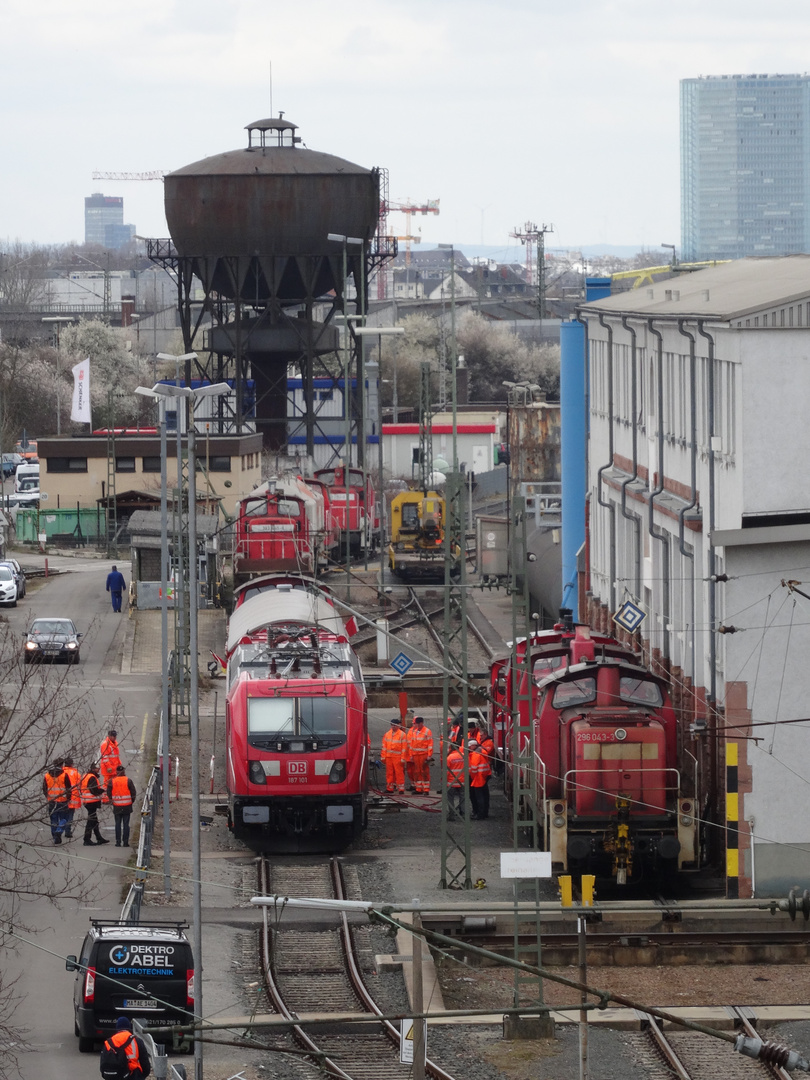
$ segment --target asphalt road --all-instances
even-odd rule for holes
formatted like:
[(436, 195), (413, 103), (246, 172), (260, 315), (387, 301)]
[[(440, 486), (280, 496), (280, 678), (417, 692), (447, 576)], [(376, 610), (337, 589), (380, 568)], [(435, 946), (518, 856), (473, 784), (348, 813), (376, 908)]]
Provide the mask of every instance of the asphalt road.
[[(58, 896), (26, 905), (25, 923), (38, 928), (34, 934), (21, 934), (14, 949), (3, 956), (2, 975), (5, 986), (14, 981), (13, 996), (18, 1005), (15, 1021), (26, 1029), (27, 1050), (21, 1052), (19, 1076), (24, 1080), (82, 1080), (98, 1074), (98, 1055), (79, 1055), (73, 1028), (72, 992), (74, 975), (65, 971), (64, 956), (78, 952), (90, 918), (118, 918), (122, 896), (120, 866), (132, 858), (132, 849), (117, 849), (113, 843), (101, 848), (82, 846), (82, 827), (73, 841), (51, 849), (50, 831), (44, 813), (40, 825), (26, 834), (26, 838), (48, 846), (52, 853), (55, 880), (65, 862), (89, 875), (90, 903), (81, 903)], [(111, 717), (116, 717), (122, 759), (141, 793), (140, 766), (152, 737), (160, 695), (159, 681), (143, 674), (121, 676), (120, 661), (128, 615), (113, 613), (104, 583), (111, 563), (92, 559), (64, 560), (72, 572), (42, 580), (30, 579), (27, 597), (14, 609), (2, 610), (22, 648), (23, 633), (32, 617), (56, 615), (71, 617), (83, 635), (80, 665), (66, 670), (37, 666), (28, 670), (34, 681), (61, 677), (87, 693), (86, 725), (96, 747), (106, 732)], [(107, 838), (114, 837), (111, 811), (103, 811), (102, 829)], [(17, 555), (23, 566), (43, 560)], [(81, 770), (88, 763), (76, 761)], [(62, 560), (50, 558), (51, 566)]]

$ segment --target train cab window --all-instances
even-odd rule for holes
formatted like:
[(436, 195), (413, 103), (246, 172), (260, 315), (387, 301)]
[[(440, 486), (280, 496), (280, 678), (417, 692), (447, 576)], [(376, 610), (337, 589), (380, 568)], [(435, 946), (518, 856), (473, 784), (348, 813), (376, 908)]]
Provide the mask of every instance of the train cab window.
[(317, 473), (317, 478), (329, 486), (333, 485), (335, 482), (335, 472), (328, 470), (322, 470)]
[(275, 505), (275, 513), (280, 517), (300, 517), (301, 513), (301, 506), (299, 502), (294, 500), (278, 499)]
[(534, 681), (539, 684), (542, 681), (550, 674), (563, 667), (565, 658), (561, 655), (555, 656), (546, 656), (538, 658), (534, 663), (532, 671)]
[(276, 735), (285, 733), (294, 734), (294, 716), (295, 698), (250, 698), (248, 702), (248, 736), (264, 738), (270, 735)]
[(591, 677), (561, 683), (555, 687), (552, 704), (555, 709), (561, 709), (586, 703), (596, 699), (596, 679)]
[(418, 528), (419, 523), (418, 516), (418, 505), (414, 503), (405, 503), (402, 508), (402, 528)]
[(620, 700), (659, 708), (663, 703), (663, 697), (659, 686), (652, 681), (628, 677), (621, 677), (620, 682)]
[(298, 698), (298, 703), (300, 719), (300, 735), (311, 735), (321, 739), (337, 735), (345, 736), (346, 726), (346, 705), (344, 698)]
[(247, 500), (244, 504), (243, 516), (266, 516), (267, 510), (267, 502), (265, 498), (259, 498), (261, 499)]

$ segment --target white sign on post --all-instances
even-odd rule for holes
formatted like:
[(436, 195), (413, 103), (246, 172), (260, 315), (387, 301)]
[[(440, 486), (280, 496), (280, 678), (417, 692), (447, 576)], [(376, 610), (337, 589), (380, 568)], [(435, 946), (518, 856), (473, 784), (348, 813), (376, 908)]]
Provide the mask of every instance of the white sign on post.
[(550, 878), (552, 874), (551, 852), (526, 851), (524, 852), (504, 852), (500, 854), (501, 865), (500, 874), (501, 878), (521, 878), (525, 879), (540, 878)]
[(427, 1023), (424, 1018), (420, 1021), (415, 1021), (412, 1019), (405, 1019), (401, 1020), (400, 1039), (400, 1062), (404, 1064), (414, 1064), (414, 1047), (415, 1023), (421, 1022), (423, 1026), (423, 1053), (426, 1061), (427, 1037)]

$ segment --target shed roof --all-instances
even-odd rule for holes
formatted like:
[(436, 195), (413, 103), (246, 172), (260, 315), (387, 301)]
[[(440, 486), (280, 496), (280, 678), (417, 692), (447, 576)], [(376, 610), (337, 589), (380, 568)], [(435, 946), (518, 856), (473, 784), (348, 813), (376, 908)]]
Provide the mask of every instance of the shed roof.
[(721, 264), (696, 272), (684, 273), (649, 287), (627, 291), (582, 305), (582, 313), (601, 311), (605, 313), (655, 315), (664, 318), (690, 317), (728, 321), (778, 305), (785, 305), (810, 297), (810, 255), (789, 255), (770, 257), (750, 257)]

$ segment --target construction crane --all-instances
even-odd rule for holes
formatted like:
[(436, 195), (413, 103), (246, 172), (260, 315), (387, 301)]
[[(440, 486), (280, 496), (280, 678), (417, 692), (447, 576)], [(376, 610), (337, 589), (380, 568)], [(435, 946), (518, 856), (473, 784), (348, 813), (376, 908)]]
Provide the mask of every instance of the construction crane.
[(94, 170), (91, 177), (95, 180), (140, 181), (144, 181), (163, 180), (166, 171), (159, 170), (147, 172), (115, 172)]
[(429, 214), (439, 215), (440, 200), (435, 200), (428, 200), (420, 204), (408, 202), (390, 202), (384, 203), (381, 209), (382, 215), (386, 217), (389, 212), (400, 212), (406, 215), (407, 228), (406, 235), (396, 238), (405, 241), (405, 256), (406, 266), (410, 266), (410, 243), (420, 243), (422, 238), (413, 236), (412, 215), (419, 214), (425, 216)]

